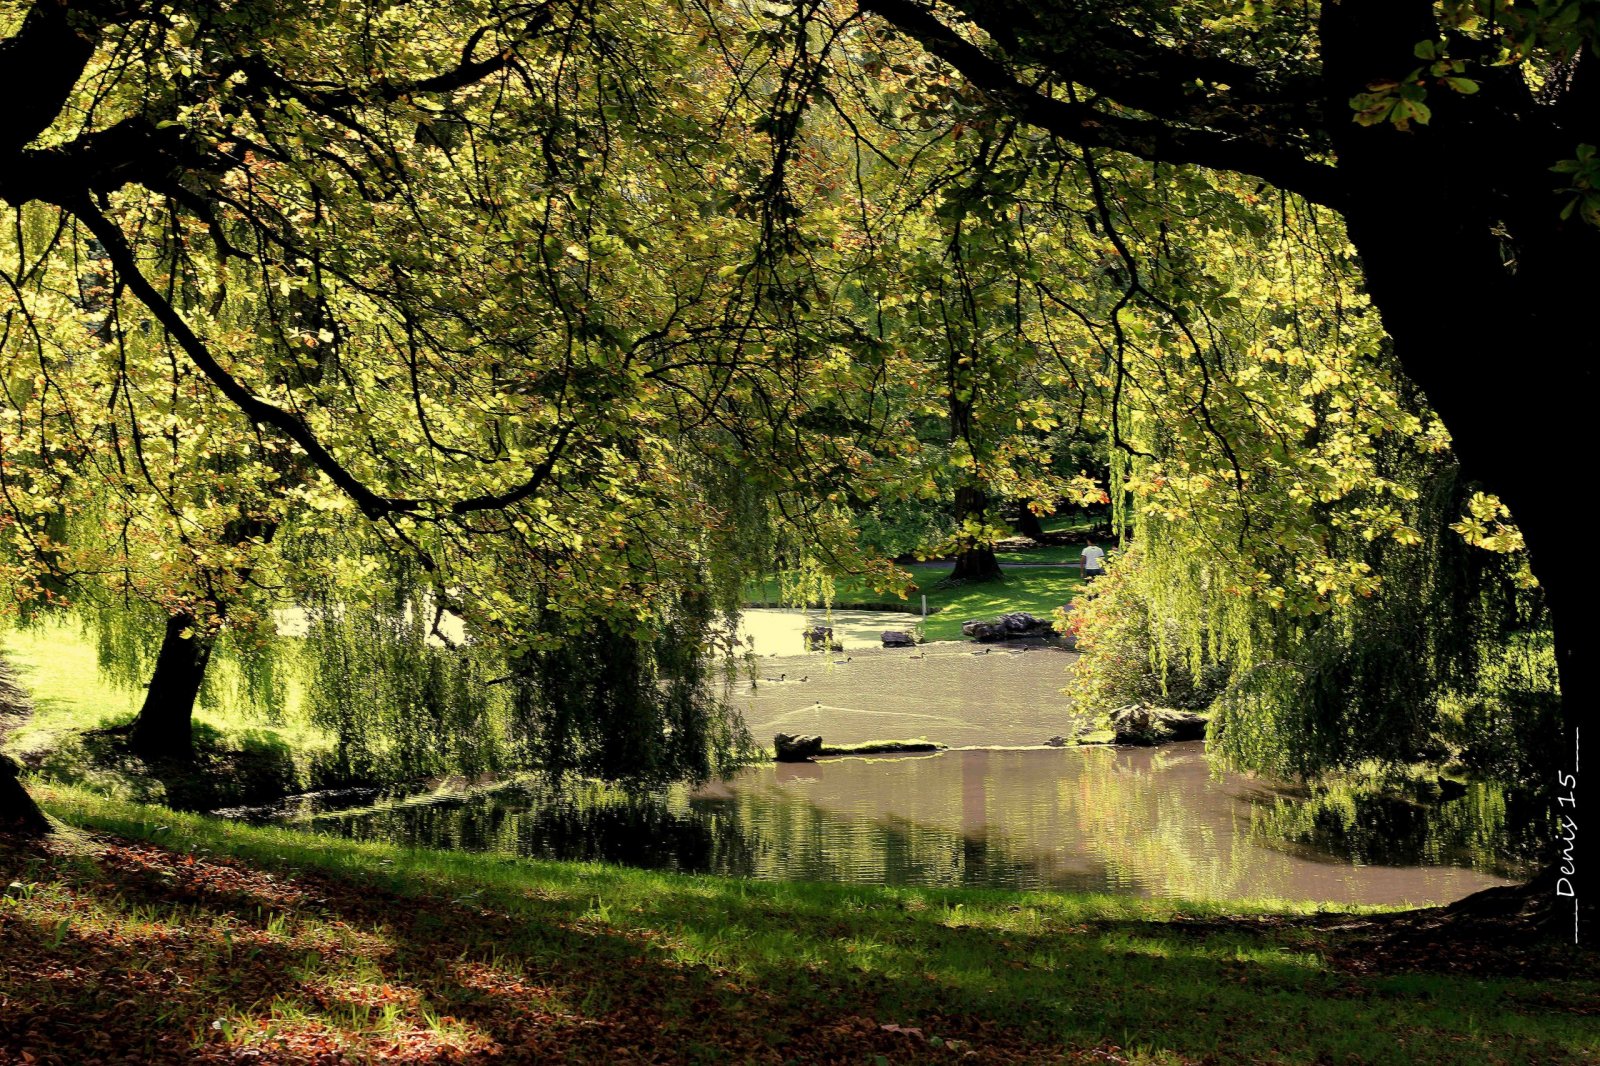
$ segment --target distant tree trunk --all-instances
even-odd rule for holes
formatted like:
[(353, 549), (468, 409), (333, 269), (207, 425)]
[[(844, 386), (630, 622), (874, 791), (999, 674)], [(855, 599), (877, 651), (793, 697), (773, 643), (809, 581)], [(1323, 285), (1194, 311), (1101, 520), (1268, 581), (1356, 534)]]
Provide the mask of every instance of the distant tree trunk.
[(192, 715), (212, 649), (213, 638), (201, 633), (194, 617), (186, 612), (169, 617), (146, 697), (134, 724), (132, 742), (135, 751), (146, 758), (187, 758), (193, 754)]
[[(215, 642), (215, 636), (203, 634), (194, 615), (186, 611), (168, 619), (145, 700), (133, 726), (132, 741), (135, 751), (148, 758), (187, 758), (193, 755), (192, 724), (193, 711)], [(230, 522), (224, 534), (228, 542), (237, 543), (256, 538), (270, 544), (279, 528), (276, 521), (245, 517)], [(219, 616), (225, 613), (226, 603), (213, 600), (209, 606)], [(240, 581), (247, 580), (253, 568), (248, 566), (236, 571)]]
[(9, 756), (0, 755), (0, 832), (29, 836), (43, 835), (50, 831), (50, 824), (18, 779), (19, 767)]
[[(949, 578), (950, 582), (981, 582), (1002, 580), (1003, 576), (992, 547), (963, 536), (955, 560), (955, 566)], [(956, 490), (955, 499), (956, 520), (959, 526), (970, 519), (981, 521), (986, 517), (987, 499), (983, 490), (964, 485)]]
[(1022, 501), (1016, 518), (1012, 523), (1017, 532), (1021, 535), (1036, 540), (1042, 540), (1046, 535), (1039, 518), (1031, 509), (1029, 505), (1032, 501)]

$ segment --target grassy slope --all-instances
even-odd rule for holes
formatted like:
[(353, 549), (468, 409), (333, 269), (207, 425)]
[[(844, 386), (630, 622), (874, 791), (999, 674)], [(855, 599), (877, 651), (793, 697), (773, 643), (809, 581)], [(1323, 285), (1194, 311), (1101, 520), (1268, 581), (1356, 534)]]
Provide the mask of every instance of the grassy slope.
[(141, 694), (108, 685), (98, 671), (95, 648), (75, 627), (41, 624), (36, 627), (0, 633), (0, 651), (20, 686), (31, 695), (32, 716), (8, 738), (7, 749), (22, 754), (56, 747), (65, 735), (130, 721), (138, 709)]
[(143, 689), (126, 690), (110, 683), (98, 670), (95, 647), (79, 628), (70, 624), (43, 624), (0, 632), (0, 654), (19, 687), (29, 695), (32, 713), (4, 737), (4, 749), (55, 779), (86, 784), (103, 791), (139, 799), (170, 800), (182, 794), (201, 806), (254, 801), (307, 787), (312, 759), (332, 749), (332, 735), (308, 722), (300, 708), (299, 682), (290, 676), (286, 712), (275, 717), (244, 699), (235, 664), (224, 661), (213, 664), (215, 698), (195, 708), (195, 737), (199, 758), (197, 775), (156, 777), (108, 738), (92, 736), (94, 731), (131, 722), (142, 700)]
[[(840, 609), (882, 609), (920, 612), (920, 596), (926, 593), (930, 615), (922, 627), (927, 640), (962, 640), (960, 626), (964, 621), (990, 618), (1009, 611), (1028, 611), (1046, 619), (1055, 608), (1069, 602), (1083, 584), (1078, 567), (1017, 567), (1006, 570), (1003, 582), (956, 586), (942, 584), (952, 570), (951, 564), (915, 567), (913, 571), (917, 586), (906, 600), (874, 589), (859, 579), (846, 577), (836, 580), (834, 607)], [(779, 595), (776, 581), (768, 581), (764, 590), (758, 585), (751, 590), (751, 603), (778, 603)]]
[(1459, 973), (1373, 973), (1363, 950), (1328, 919), (1296, 920), (1273, 908), (1227, 907), (1256, 917), (1218, 920), (1216, 907), (1077, 895), (759, 883), (362, 845), (279, 830), (253, 829), (47, 788), (45, 803), (67, 821), (157, 845), (114, 840), (95, 856), (35, 859), (0, 848), (0, 865), (16, 880), (0, 907), (0, 1061), (81, 1062), (114, 1052), (135, 1061), (231, 1061), (247, 1046), (269, 1061), (304, 1061), (340, 1049), (352, 1060), (452, 1062), (499, 1050), (507, 1061), (1353, 1062), (1595, 1062), (1600, 981), (1567, 977), (1539, 982)]

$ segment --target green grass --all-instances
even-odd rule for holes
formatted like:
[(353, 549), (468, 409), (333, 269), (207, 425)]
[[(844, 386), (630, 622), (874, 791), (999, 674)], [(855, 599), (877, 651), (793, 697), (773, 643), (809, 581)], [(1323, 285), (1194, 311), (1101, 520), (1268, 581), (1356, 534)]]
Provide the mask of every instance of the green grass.
[(951, 586), (941, 584), (952, 569), (948, 566), (917, 571), (919, 584), (928, 592), (930, 613), (922, 627), (925, 640), (962, 640), (961, 623), (975, 619), (988, 619), (1010, 611), (1026, 611), (1048, 620), (1055, 608), (1071, 601), (1084, 583), (1077, 569), (1016, 569), (1006, 573), (1001, 582)]
[(259, 801), (307, 786), (312, 762), (332, 750), (333, 737), (307, 720), (300, 703), (301, 682), (287, 676), (287, 705), (280, 715), (251, 705), (244, 695), (237, 665), (224, 659), (213, 662), (208, 687), (213, 695), (195, 708), (194, 727), (199, 773), (185, 777), (171, 773), (159, 778), (99, 731), (131, 723), (143, 699), (145, 690), (118, 687), (98, 669), (96, 649), (87, 635), (74, 623), (48, 623), (0, 632), (0, 655), (32, 705), (32, 713), (5, 737), (5, 750), (57, 779), (133, 798), (176, 801), (178, 793), (201, 805)]
[[(915, 586), (905, 600), (870, 586), (863, 579), (848, 576), (835, 581), (834, 609), (889, 610), (921, 612), (921, 595), (926, 594), (930, 615), (922, 625), (925, 640), (960, 640), (963, 621), (991, 618), (1010, 611), (1027, 611), (1047, 620), (1056, 607), (1068, 604), (1084, 584), (1078, 568), (1015, 568), (1004, 572), (1003, 581), (955, 586), (944, 584), (953, 569), (951, 563), (914, 568)], [(749, 593), (751, 605), (779, 603), (778, 581), (770, 579), (763, 583), (753, 583)]]
[[(913, 590), (904, 599), (893, 590), (876, 588), (863, 577), (845, 575), (835, 579), (835, 588), (833, 606), (840, 609), (899, 611), (920, 611), (920, 604), (917, 591)], [(769, 606), (789, 606), (784, 602), (780, 581), (775, 576), (763, 580), (750, 582), (746, 588), (746, 606), (756, 607)], [(921, 581), (920, 570), (917, 576)]]
[(45, 1061), (82, 1061), (86, 1056), (219, 1062), (251, 1047), (266, 1061), (300, 1061), (336, 1050), (355, 1060), (449, 1061), (498, 1053), (531, 1061), (939, 1061), (1068, 1062), (1462, 1063), (1595, 1061), (1600, 1035), (1592, 1021), (1600, 986), (1592, 977), (1521, 978), (1449, 972), (1423, 959), (1422, 972), (1387, 972), (1364, 953), (1355, 922), (1296, 918), (1307, 911), (1270, 903), (1206, 905), (1110, 896), (751, 882), (360, 844), (279, 829), (250, 828), (48, 787), (45, 806), (72, 824), (142, 842), (74, 858), (0, 853), (17, 881), (0, 901), (0, 989), (11, 1017), (29, 1019), (27, 1027), (0, 1025), (0, 1060), (27, 1051)]
[(22, 689), (30, 695), (34, 713), (7, 738), (7, 750), (23, 756), (57, 747), (67, 735), (129, 722), (137, 712), (143, 692), (120, 689), (107, 682), (99, 671), (95, 649), (76, 626), (44, 623), (29, 628), (9, 630), (0, 635), (0, 652)]

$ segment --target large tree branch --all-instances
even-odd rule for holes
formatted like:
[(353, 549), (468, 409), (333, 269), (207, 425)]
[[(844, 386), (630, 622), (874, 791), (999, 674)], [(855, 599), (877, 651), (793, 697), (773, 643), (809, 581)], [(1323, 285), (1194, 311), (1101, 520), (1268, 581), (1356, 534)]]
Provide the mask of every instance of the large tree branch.
[(10, 154), (32, 141), (54, 121), (97, 46), (106, 4), (70, 4), (63, 0), (35, 0), (15, 34), (0, 42), (0, 99), (6, 102), (0, 113), (0, 154)]
[[(70, 5), (61, 0), (37, 0), (15, 35), (0, 42), (0, 97), (13, 102), (0, 116), (0, 159), (10, 155), (11, 163), (0, 167), (0, 199), (18, 205), (37, 199), (58, 202), (68, 189), (103, 193), (131, 183), (161, 188), (175, 172), (186, 171), (221, 173), (238, 164), (239, 160), (186, 145), (181, 126), (156, 127), (160, 114), (140, 114), (54, 147), (25, 152), (25, 146), (54, 121), (98, 43), (101, 27), (147, 13), (137, 0), (112, 0)], [(468, 87), (508, 67), (516, 58), (514, 45), (532, 40), (553, 23), (556, 1), (514, 5), (467, 37), (455, 66), (417, 79), (390, 80), (379, 76), (363, 86), (326, 87), (297, 83), (254, 54), (220, 70), (217, 80), (236, 70), (244, 72), (252, 85), (271, 95), (293, 98), (324, 117), (366, 133), (347, 111), (363, 104), (398, 100), (419, 93), (447, 93)], [(476, 56), (486, 40), (499, 31), (510, 39), (485, 57)]]
[[(532, 40), (553, 24), (556, 0), (547, 0), (540, 4), (516, 5), (511, 12), (476, 29), (463, 44), (459, 59), (454, 67), (421, 78), (393, 80), (380, 76), (366, 86), (333, 88), (296, 82), (256, 56), (246, 57), (233, 68), (244, 72), (253, 83), (294, 98), (328, 118), (337, 110), (368, 103), (400, 100), (421, 93), (449, 93), (472, 85), (509, 67), (516, 58), (515, 46)], [(505, 30), (520, 19), (523, 24), (508, 36), (512, 39), (485, 57), (477, 59), (476, 54), (484, 41), (492, 32)]]
[[(1131, 117), (1088, 104), (1059, 100), (1023, 83), (1009, 67), (957, 33), (915, 0), (860, 0), (861, 9), (878, 14), (963, 75), (969, 83), (1022, 120), (1077, 144), (1121, 151), (1151, 161), (1191, 165), (1250, 174), (1319, 203), (1339, 208), (1343, 197), (1334, 167), (1313, 160), (1285, 134), (1284, 141), (1271, 143), (1258, 136), (1210, 128), (1187, 126), (1170, 120)], [(1076, 80), (1070, 72), (1058, 72), (1065, 78)]]
[(59, 203), (69, 193), (109, 193), (132, 183), (166, 192), (182, 172), (220, 174), (240, 164), (241, 160), (213, 151), (199, 152), (187, 143), (180, 126), (157, 127), (149, 116), (132, 116), (104, 129), (82, 135), (62, 146), (17, 151), (8, 166), (0, 167), (0, 199), (17, 207), (35, 200)]
[[(109, 259), (130, 292), (140, 300), (196, 366), (251, 422), (271, 427), (300, 447), (314, 466), (318, 468), (371, 519), (401, 513), (420, 514), (436, 509), (423, 499), (384, 496), (369, 488), (332, 454), (300, 416), (261, 399), (219, 363), (206, 344), (143, 273), (122, 229), (85, 199), (63, 204), (104, 246)], [(537, 494), (549, 481), (577, 426), (571, 421), (560, 428), (543, 457), (526, 479), (506, 490), (464, 498), (439, 506), (436, 510), (458, 517), (478, 512), (508, 508)]]
[(1316, 139), (1321, 126), (1320, 81), (1310, 68), (1271, 75), (1256, 67), (1215, 54), (1159, 44), (1106, 17), (1103, 6), (1071, 2), (1047, 5), (1013, 0), (955, 0), (955, 7), (1013, 56), (1061, 75), (1119, 103), (1168, 120), (1259, 135), (1270, 128), (1280, 138)]
[(450, 512), (458, 516), (486, 510), (500, 510), (533, 496), (541, 489), (551, 475), (556, 464), (562, 456), (577, 424), (568, 421), (558, 432), (545, 457), (537, 466), (529, 478), (511, 489), (498, 493), (489, 493), (457, 501), (450, 506)]
[(178, 311), (145, 276), (121, 228), (100, 211), (85, 196), (67, 200), (62, 206), (80, 220), (103, 245), (111, 262), (130, 292), (141, 301), (200, 371), (251, 421), (272, 427), (301, 448), (313, 464), (327, 476), (371, 518), (401, 511), (418, 511), (421, 501), (383, 496), (371, 490), (334, 457), (299, 416), (261, 399), (223, 367)]

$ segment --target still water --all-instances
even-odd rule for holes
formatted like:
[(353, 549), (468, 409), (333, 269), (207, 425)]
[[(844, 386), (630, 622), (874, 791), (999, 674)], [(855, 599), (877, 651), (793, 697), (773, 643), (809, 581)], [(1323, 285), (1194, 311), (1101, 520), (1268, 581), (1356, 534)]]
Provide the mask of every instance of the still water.
[(776, 880), (1071, 889), (1198, 899), (1278, 898), (1346, 903), (1442, 902), (1506, 881), (1496, 874), (1515, 872), (1478, 857), (1484, 830), (1493, 833), (1497, 807), (1477, 791), (1427, 810), (1387, 811), (1375, 820), (1323, 808), (1240, 777), (1212, 775), (1199, 742), (1154, 749), (1093, 748), (949, 751), (934, 755), (828, 759), (814, 764), (753, 766), (728, 783), (631, 800), (588, 786), (557, 794), (536, 786), (513, 786), (482, 795), (312, 815), (309, 825), (349, 836), (547, 858), (605, 861), (645, 867)]
[(1523, 873), (1498, 857), (1504, 850), (1506, 813), (1496, 792), (1474, 786), (1463, 796), (1420, 803), (1344, 791), (1317, 797), (1277, 789), (1247, 776), (1214, 773), (1199, 742), (1159, 748), (1041, 747), (1042, 741), (1075, 728), (1060, 691), (1075, 655), (1054, 648), (936, 643), (912, 651), (877, 648), (880, 630), (910, 628), (912, 616), (836, 611), (830, 619), (844, 652), (801, 655), (801, 630), (825, 621), (819, 612), (749, 611), (742, 632), (753, 641), (753, 663), (728, 689), (759, 742), (778, 731), (819, 733), (831, 744), (924, 737), (952, 748), (939, 754), (833, 758), (812, 764), (752, 766), (727, 782), (630, 799), (598, 786), (517, 784), (474, 794), (420, 797), (356, 809), (300, 812), (291, 822), (351, 837), (565, 860), (594, 860), (661, 869), (775, 880), (1079, 890), (1198, 899), (1276, 898), (1341, 904), (1446, 902)]
[(775, 732), (818, 734), (831, 744), (851, 744), (890, 739), (926, 739), (952, 747), (1036, 746), (1057, 735), (1071, 735), (1075, 725), (1061, 690), (1076, 654), (1036, 643), (984, 646), (963, 642), (938, 642), (910, 650), (879, 647), (881, 630), (909, 628), (914, 616), (864, 612), (834, 612), (830, 623), (845, 649), (839, 653), (796, 655), (806, 624), (825, 624), (822, 612), (747, 611), (743, 631), (757, 655), (729, 692), (757, 740), (769, 744)]

